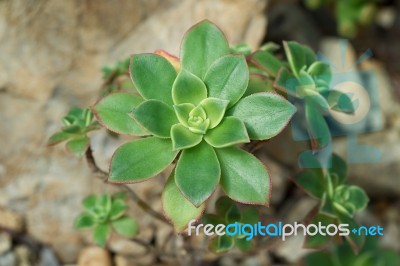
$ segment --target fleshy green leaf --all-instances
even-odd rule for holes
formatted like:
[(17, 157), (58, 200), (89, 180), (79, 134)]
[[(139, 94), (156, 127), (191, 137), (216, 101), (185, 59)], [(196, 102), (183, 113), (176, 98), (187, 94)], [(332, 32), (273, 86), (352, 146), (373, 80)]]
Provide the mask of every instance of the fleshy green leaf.
[(87, 136), (83, 136), (71, 140), (66, 143), (66, 146), (69, 151), (80, 157), (85, 153), (89, 145), (90, 140), (89, 139)]
[(160, 49), (159, 49), (154, 52), (154, 53), (159, 55), (163, 57), (169, 61), (178, 72), (180, 69), (180, 63), (179, 58), (172, 54), (171, 54), (164, 50)]
[(203, 108), (207, 115), (207, 116), (210, 120), (210, 124), (209, 128), (211, 129), (216, 127), (221, 121), (224, 116), (226, 108), (227, 108), (229, 101), (210, 97), (211, 98), (204, 99), (200, 104)]
[(229, 210), (234, 204), (234, 203), (230, 198), (226, 196), (222, 196), (216, 201), (215, 206), (217, 214), (218, 214), (223, 217), (226, 217), (226, 214)]
[(232, 204), (232, 205), (227, 212), (225, 218), (226, 222), (229, 223), (239, 222), (240, 221), (242, 217), (240, 212), (236, 204)]
[(148, 99), (154, 99), (162, 101), (167, 104), (171, 105), (173, 104), (171, 90), (177, 74), (173, 66), (163, 57), (155, 54), (139, 54), (133, 56), (130, 68), (131, 77), (136, 88), (143, 98)]
[(281, 96), (273, 93), (257, 93), (259, 94), (254, 94), (240, 100), (230, 111), (232, 115), (242, 120), (246, 126), (250, 139), (257, 140), (262, 140), (271, 138), (277, 135), (289, 123), (290, 119), (297, 109), (294, 106)]
[(178, 121), (173, 108), (165, 103), (157, 100), (149, 100), (142, 103), (136, 108), (133, 110), (131, 114), (137, 122), (145, 128), (149, 132), (158, 137), (163, 138), (170, 138), (170, 132), (172, 125), (176, 124)]
[(297, 94), (297, 93), (296, 89), (298, 85), (298, 81), (293, 74), (292, 74), (285, 68), (281, 68), (274, 83), (274, 87), (291, 93), (293, 94)]
[(77, 134), (82, 133), (82, 128), (78, 125), (72, 125), (64, 127), (63, 126), (62, 131), (64, 131), (66, 133), (73, 134)]
[(323, 179), (322, 181), (322, 176), (317, 175), (317, 172), (312, 170), (307, 170), (298, 174), (295, 179), (295, 182), (310, 195), (317, 198), (321, 198), (325, 189), (324, 186)]
[(331, 167), (328, 171), (332, 174), (336, 174), (338, 178), (336, 186), (341, 184), (344, 183), (347, 178), (347, 165), (345, 161), (340, 157), (336, 154), (333, 154), (332, 156)]
[(110, 219), (113, 220), (117, 219), (122, 216), (127, 208), (127, 206), (124, 200), (120, 199), (116, 200), (113, 200), (112, 203), (110, 214)]
[(203, 138), (203, 134), (194, 133), (187, 128), (181, 124), (175, 124), (171, 129), (171, 133), (173, 149), (176, 150), (186, 149), (195, 146), (200, 143)]
[(208, 69), (213, 62), (219, 58), (229, 53), (230, 49), (226, 39), (222, 32), (212, 23), (206, 19), (192, 27), (185, 35), (181, 47), (181, 56), (182, 68), (187, 70), (194, 74), (200, 78), (203, 79)]
[(238, 43), (240, 44), (236, 44), (232, 46), (231, 47), (231, 53), (237, 53), (245, 55), (250, 55), (251, 53), (251, 47), (246, 43)]
[(47, 145), (54, 145), (66, 140), (70, 138), (71, 136), (70, 134), (63, 132), (58, 132), (54, 134), (49, 138)]
[(267, 205), (269, 204), (270, 184), (270, 177), (264, 165), (256, 158), (252, 155), (242, 150), (235, 147), (227, 147), (229, 148), (215, 149), (221, 166), (221, 185), (226, 194), (233, 200), (243, 203), (250, 203), (254, 204)]
[(312, 65), (317, 59), (317, 58), (314, 52), (310, 47), (303, 45), (300, 46), (302, 47), (305, 59), (305, 65), (308, 66)]
[(172, 94), (173, 100), (175, 105), (185, 103), (190, 103), (196, 105), (198, 105), (201, 101), (207, 97), (207, 89), (203, 81), (198, 77), (187, 71), (183, 69), (178, 75), (173, 85), (172, 90)]
[(106, 194), (105, 194), (97, 197), (97, 201), (96, 203), (97, 207), (102, 208), (100, 209), (104, 210), (105, 214), (108, 215), (111, 209), (112, 204), (111, 197), (110, 195)]
[(185, 198), (177, 186), (176, 186), (174, 173), (172, 173), (165, 185), (162, 196), (162, 201), (163, 209), (167, 217), (172, 223), (175, 229), (179, 232), (184, 230), (188, 225), (189, 221), (199, 218), (203, 212), (205, 208), (205, 204), (203, 204), (198, 207), (193, 206), (193, 204)]
[[(345, 236), (345, 237), (351, 246), (353, 250), (357, 255), (362, 248), (365, 242), (365, 237), (362, 233), (361, 235), (355, 234), (350, 233), (349, 235)], [(354, 219), (340, 212), (337, 212), (338, 220), (339, 218), (339, 223), (346, 224), (348, 224), (350, 230), (353, 228), (359, 228), (359, 226), (354, 220)]]
[(83, 213), (77, 217), (75, 221), (75, 228), (80, 229), (88, 228), (93, 227), (96, 223), (96, 222), (95, 218), (91, 215), (87, 213)]
[(202, 119), (206, 119), (207, 117), (207, 115), (205, 111), (202, 106), (196, 106), (189, 114), (189, 119), (190, 117), (190, 116), (195, 117), (201, 117)]
[(323, 214), (327, 215), (331, 217), (335, 217), (336, 215), (336, 213), (333, 201), (332, 200), (327, 194), (328, 193), (324, 193), (321, 200), (320, 209), (319, 209), (321, 214)]
[(93, 239), (96, 244), (102, 247), (106, 246), (105, 245), (109, 234), (110, 228), (108, 224), (100, 224), (98, 225), (97, 225), (93, 234)]
[[(329, 253), (321, 251), (322, 252), (313, 252), (306, 256), (304, 259), (305, 266), (312, 266), (319, 265), (329, 266), (333, 266), (337, 265), (333, 262), (332, 261), (332, 257)], [(309, 0), (306, 2), (313, 2), (316, 0)]]
[(128, 114), (137, 106), (144, 100), (141, 97), (132, 95), (125, 93), (115, 93), (107, 96), (102, 99), (97, 103), (92, 108), (97, 120), (108, 129), (114, 132), (122, 134), (129, 134), (141, 136), (146, 135), (146, 131), (133, 120)]
[(267, 51), (258, 51), (252, 55), (252, 62), (259, 67), (265, 71), (270, 75), (273, 77), (276, 77), (280, 69), (283, 65), (281, 61), (275, 56), (269, 52)]
[(215, 214), (204, 214), (202, 217), (202, 221), (205, 223), (214, 225), (215, 226), (219, 224), (225, 224), (225, 219)]
[(243, 122), (239, 119), (235, 117), (225, 117), (221, 122), (215, 129), (208, 130), (204, 138), (210, 145), (216, 148), (221, 148), (237, 144), (250, 142), (249, 136), (248, 136), (246, 128)]
[(94, 211), (92, 210), (96, 207), (98, 198), (96, 195), (91, 195), (87, 197), (82, 201), (82, 203), (83, 207), (88, 211)]
[(305, 108), (305, 115), (308, 125), (309, 129), (312, 139), (316, 140), (318, 142), (319, 146), (319, 147), (323, 147), (327, 145), (331, 142), (331, 136), (330, 131), (326, 122), (322, 114), (311, 104), (306, 103)]
[(335, 190), (334, 201), (340, 204), (345, 208), (346, 208), (349, 213), (352, 214), (356, 211), (360, 211), (366, 208), (366, 207), (368, 203), (369, 199), (364, 190), (357, 186), (353, 186), (344, 185), (337, 187)]
[(218, 236), (216, 237), (211, 239), (209, 243), (209, 249), (214, 252), (217, 253), (221, 253), (229, 251), (234, 245), (234, 241), (233, 237), (229, 236), (225, 234), (226, 235)]
[(131, 218), (127, 216), (124, 216), (119, 219), (112, 222), (112, 226), (115, 231), (122, 236), (130, 238), (135, 236), (138, 232), (138, 226), (136, 222)]
[[(316, 86), (314, 80), (308, 73), (303, 70), (300, 70), (298, 78), (298, 86), (296, 87), (296, 91), (298, 96), (303, 97), (310, 94), (310, 91), (315, 91)], [(308, 94), (306, 91), (304, 90), (308, 90)]]
[(310, 66), (307, 71), (314, 79), (321, 79), (325, 81), (325, 83), (329, 85), (331, 81), (331, 70), (329, 65), (328, 64), (321, 61), (317, 61), (310, 65)]
[[(196, 125), (189, 126), (189, 129), (191, 131), (194, 133), (198, 134), (202, 134), (202, 135), (206, 133), (206, 132), (209, 127), (210, 121), (208, 118), (206, 119), (200, 123)], [(189, 118), (189, 125), (191, 124), (190, 121), (191, 122)]]
[(235, 246), (239, 248), (242, 252), (246, 252), (251, 250), (253, 246), (253, 244), (251, 240), (246, 240), (246, 238), (234, 238)]
[(323, 176), (323, 170), (322, 172), (323, 165), (320, 158), (315, 154), (312, 152), (302, 152), (299, 156), (299, 167), (302, 168), (310, 168), (317, 172), (319, 176)]
[(225, 100), (229, 100), (228, 108), (232, 106), (242, 97), (246, 90), (248, 83), (249, 77), (249, 73), (246, 61), (244, 56), (234, 55), (227, 55), (217, 60), (211, 65), (206, 74), (204, 81), (208, 89), (209, 97), (213, 97)]
[(147, 137), (149, 138), (140, 139), (124, 144), (116, 150), (112, 159), (110, 168), (109, 181), (117, 183), (125, 183), (143, 181), (159, 173), (167, 167), (175, 158), (178, 152), (172, 149), (172, 140), (160, 139), (153, 137)]
[(350, 97), (346, 94), (336, 90), (330, 90), (329, 93), (328, 100), (329, 104), (333, 110), (340, 112), (348, 113), (350, 114), (354, 113), (356, 108), (355, 107)]
[(284, 49), (291, 69), (295, 76), (299, 76), (300, 71), (302, 67), (306, 65), (306, 60), (304, 51), (302, 46), (296, 42), (291, 41), (289, 42), (283, 42)]
[(257, 208), (253, 207), (248, 207), (244, 209), (241, 215), (241, 221), (239, 222), (246, 224), (255, 224), (258, 222), (259, 218), (259, 214)]
[(248, 86), (245, 93), (244, 93), (243, 97), (249, 96), (249, 95), (261, 92), (272, 92), (274, 91), (272, 82), (265, 76), (257, 74), (250, 74), (250, 76)]
[(306, 101), (311, 104), (312, 104), (317, 108), (321, 109), (323, 111), (328, 111), (330, 108), (329, 104), (325, 98), (319, 93), (315, 90), (306, 89), (304, 90)]
[(67, 117), (71, 117), (78, 118), (82, 117), (83, 113), (83, 109), (82, 109), (78, 107), (72, 107), (69, 111), (67, 115)]
[(217, 157), (213, 148), (205, 142), (202, 142), (194, 147), (183, 151), (177, 164), (175, 178), (176, 183), (182, 193), (197, 207), (201, 205), (212, 194), (220, 180), (221, 170)]
[[(332, 237), (325, 233), (325, 235), (322, 235), (318, 233), (319, 234), (313, 235), (315, 236), (309, 235), (307, 235), (305, 240), (304, 243), (304, 247), (307, 248), (321, 248), (325, 246), (329, 243), (332, 238)], [(335, 224), (335, 220), (331, 217), (322, 214), (318, 214), (308, 223), (311, 224), (319, 225), (320, 222), (322, 226), (327, 226), (330, 224)]]
[(175, 105), (173, 106), (175, 110), (176, 115), (180, 123), (187, 127), (189, 127), (188, 121), (190, 112), (196, 107), (192, 104), (188, 103), (182, 103), (184, 104)]

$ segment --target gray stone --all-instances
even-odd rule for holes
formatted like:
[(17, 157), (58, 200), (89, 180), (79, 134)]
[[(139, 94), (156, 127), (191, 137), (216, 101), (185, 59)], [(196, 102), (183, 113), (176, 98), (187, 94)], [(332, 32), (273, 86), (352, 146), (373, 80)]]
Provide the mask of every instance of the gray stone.
[(40, 252), (39, 262), (39, 266), (58, 266), (60, 265), (57, 258), (52, 250), (46, 247), (44, 247)]
[(283, 242), (277, 250), (276, 253), (279, 257), (283, 257), (291, 264), (293, 264), (297, 262), (303, 257), (308, 254), (312, 252), (312, 250), (303, 248), (304, 239), (305, 239), (304, 235), (300, 233), (298, 235), (287, 238), (285, 242)]
[(0, 266), (15, 266), (17, 261), (15, 255), (11, 251), (4, 254), (0, 255)]

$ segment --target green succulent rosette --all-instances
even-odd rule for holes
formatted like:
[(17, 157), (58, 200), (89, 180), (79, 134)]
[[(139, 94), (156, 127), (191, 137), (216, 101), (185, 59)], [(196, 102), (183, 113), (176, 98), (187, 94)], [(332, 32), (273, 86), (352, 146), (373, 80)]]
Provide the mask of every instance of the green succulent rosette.
[(280, 95), (268, 92), (248, 93), (249, 69), (244, 55), (232, 54), (225, 36), (215, 25), (208, 21), (202, 21), (190, 29), (185, 35), (181, 47), (180, 66), (172, 65), (168, 57), (156, 54), (136, 54), (131, 59), (130, 72), (133, 83), (139, 95), (120, 93), (111, 94), (101, 100), (92, 108), (95, 115), (102, 125), (115, 132), (145, 137), (127, 143), (118, 148), (112, 158), (109, 175), (109, 183), (132, 183), (144, 181), (163, 171), (176, 160), (176, 165), (164, 188), (163, 197), (164, 212), (178, 230), (183, 230), (190, 219), (199, 218), (205, 207), (205, 202), (220, 184), (227, 196), (236, 201), (251, 204), (268, 205), (271, 186), (270, 177), (264, 165), (255, 157), (237, 146), (255, 140), (265, 140), (276, 136), (288, 123), (296, 108)]

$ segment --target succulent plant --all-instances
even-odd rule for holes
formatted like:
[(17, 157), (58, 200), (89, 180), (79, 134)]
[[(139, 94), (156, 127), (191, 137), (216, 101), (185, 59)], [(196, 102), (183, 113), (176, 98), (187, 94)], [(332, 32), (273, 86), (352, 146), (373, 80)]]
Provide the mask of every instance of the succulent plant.
[[(331, 167), (327, 171), (323, 171), (321, 166), (318, 168), (307, 169), (296, 176), (295, 181), (305, 192), (311, 196), (320, 200), (318, 211), (311, 219), (310, 223), (317, 224), (320, 222), (327, 224), (335, 224), (340, 223), (345, 224), (349, 224), (351, 228), (359, 228), (354, 218), (354, 214), (365, 209), (369, 201), (368, 197), (362, 188), (354, 185), (350, 185), (346, 184), (347, 176), (347, 164), (338, 156), (333, 153)], [(305, 244), (306, 247), (317, 247), (325, 245), (330, 241), (331, 237), (327, 235), (323, 236), (319, 234), (311, 237), (307, 237)], [(345, 237), (357, 253), (363, 245), (365, 237), (351, 234)], [(318, 165), (318, 162), (313, 163)]]
[(75, 227), (78, 229), (85, 229), (94, 228), (93, 237), (94, 242), (100, 246), (104, 246), (111, 233), (112, 229), (122, 236), (130, 238), (134, 237), (138, 231), (138, 227), (136, 221), (125, 215), (125, 213), (128, 207), (125, 201), (125, 195), (120, 193), (112, 196), (106, 194), (98, 196), (94, 195), (91, 195), (84, 199), (82, 203), (85, 211), (78, 216), (75, 221)]
[[(270, 177), (263, 164), (252, 155), (237, 146), (255, 140), (264, 140), (276, 136), (288, 123), (295, 110), (294, 106), (278, 94), (268, 92), (246, 93), (249, 82), (249, 69), (244, 56), (240, 54), (232, 54), (225, 36), (215, 25), (208, 21), (204, 21), (191, 28), (183, 38), (179, 65), (167, 54), (141, 54), (133, 55), (130, 68), (132, 81), (140, 96), (123, 93), (112, 94), (101, 100), (93, 107), (93, 111), (100, 122), (112, 131), (145, 137), (122, 145), (115, 153), (111, 162), (109, 177), (109, 182), (120, 183), (131, 183), (143, 181), (160, 173), (173, 162), (177, 161), (173, 174), (170, 178), (178, 189), (173, 189), (181, 199), (176, 208), (183, 206), (183, 202), (190, 201), (189, 208), (194, 208), (196, 213), (201, 213), (204, 203), (211, 195), (219, 183), (227, 195), (237, 202), (267, 205), (270, 191)], [(173, 217), (167, 206), (172, 199), (168, 193), (164, 193), (163, 201), (167, 216), (174, 222), (181, 217)]]
[(90, 140), (86, 133), (99, 128), (98, 122), (93, 120), (93, 116), (92, 112), (88, 108), (84, 109), (73, 107), (63, 119), (62, 121), (64, 126), (61, 131), (54, 134), (49, 138), (48, 143), (49, 146), (57, 144), (66, 141), (66, 149), (78, 156), (78, 157), (82, 156), (89, 146)]
[[(238, 223), (242, 225), (253, 225), (259, 222), (259, 215), (256, 207), (247, 207), (240, 211), (238, 207), (231, 199), (225, 196), (218, 199), (215, 205), (216, 210), (216, 214), (206, 214), (203, 216), (203, 220), (206, 224), (210, 224), (217, 226), (221, 224), (226, 225), (233, 223)], [(230, 250), (235, 247), (244, 252), (250, 251), (253, 246), (253, 242), (244, 234), (239, 234), (232, 236), (225, 234), (221, 236), (217, 235), (210, 240), (209, 245), (210, 250), (216, 253), (221, 253), (226, 252)]]

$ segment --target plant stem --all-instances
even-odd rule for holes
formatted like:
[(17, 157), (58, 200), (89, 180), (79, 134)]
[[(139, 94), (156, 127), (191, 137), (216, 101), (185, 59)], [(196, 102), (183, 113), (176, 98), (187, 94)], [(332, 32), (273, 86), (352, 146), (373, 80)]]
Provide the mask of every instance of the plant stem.
[(117, 187), (127, 193), (130, 199), (134, 201), (141, 209), (158, 220), (162, 222), (171, 226), (167, 221), (163, 215), (156, 211), (149, 205), (137, 195), (135, 191), (125, 184), (113, 184), (108, 182), (108, 173), (100, 169), (97, 165), (95, 161), (91, 147), (89, 146), (85, 153), (85, 155), (88, 165), (91, 170), (96, 176), (98, 178), (105, 183), (113, 186)]

